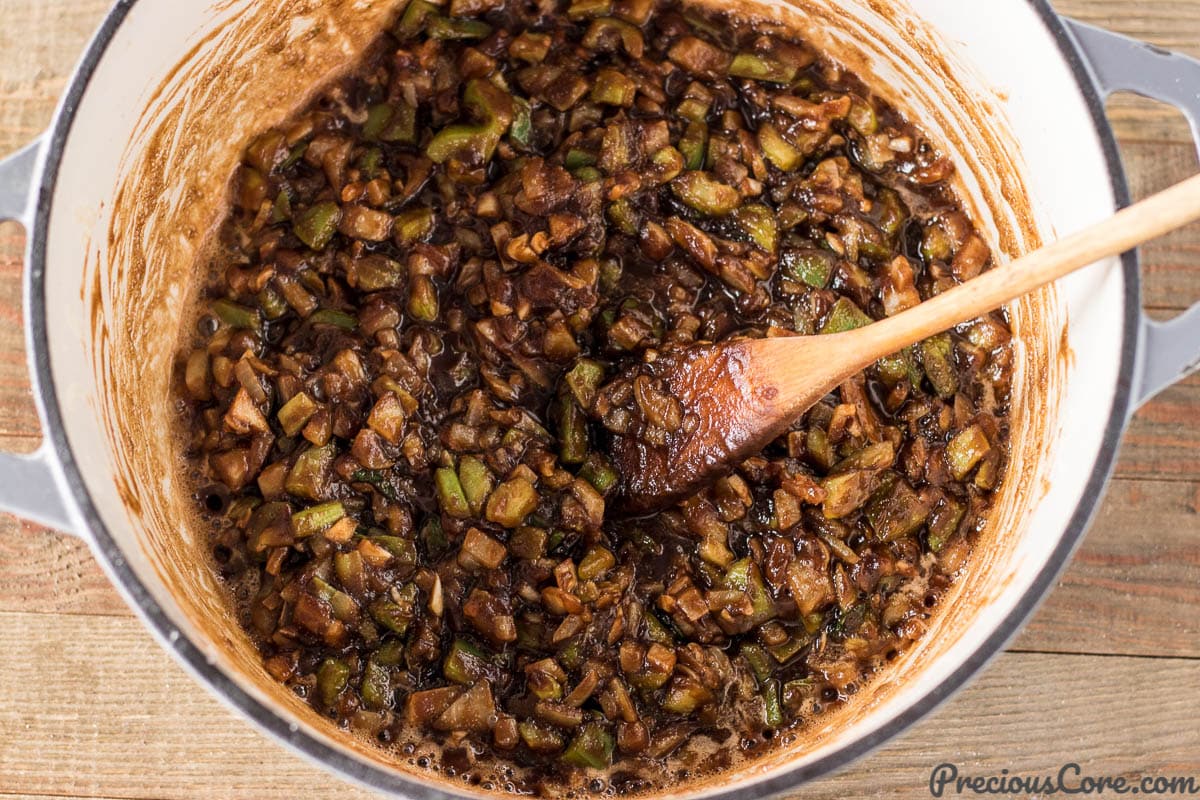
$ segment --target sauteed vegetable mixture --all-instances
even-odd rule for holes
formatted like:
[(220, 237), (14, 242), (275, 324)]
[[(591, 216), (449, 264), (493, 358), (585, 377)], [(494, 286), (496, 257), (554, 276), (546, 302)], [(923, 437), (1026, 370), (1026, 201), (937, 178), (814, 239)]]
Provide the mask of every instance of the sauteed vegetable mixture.
[(964, 563), (1004, 471), (1011, 351), (1004, 317), (991, 315), (886, 359), (842, 385), (768, 448), (707, 489), (655, 517), (628, 519), (612, 513), (622, 485), (604, 454), (607, 438), (639, 419), (643, 436), (664, 435), (686, 424), (677, 401), (648, 380), (613, 380), (647, 354), (705, 340), (843, 331), (910, 307), (988, 267), (991, 252), (947, 187), (954, 165), (854, 77), (781, 32), (652, 0), (452, 0), (447, 6), (414, 0), (360, 67), (284, 125), (261, 133), (245, 151), (194, 333), (187, 333), (178, 373), (186, 451), (201, 508), (212, 525), (212, 553), (272, 674), (331, 718), (427, 767), (500, 789), (531, 793), (654, 789), (752, 757), (863, 690), (873, 672), (921, 636), (932, 609)]

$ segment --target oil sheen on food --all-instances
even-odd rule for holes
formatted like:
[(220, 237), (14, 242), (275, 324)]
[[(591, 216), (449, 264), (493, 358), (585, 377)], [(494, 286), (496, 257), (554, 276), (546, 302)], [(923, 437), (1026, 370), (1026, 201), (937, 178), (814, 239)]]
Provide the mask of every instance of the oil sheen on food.
[(843, 384), (777, 440), (716, 483), (653, 517), (620, 518), (621, 474), (605, 456), (611, 437), (661, 438), (708, 421), (688, 420), (669, 390), (629, 367), (729, 338), (840, 332), (901, 311), (989, 267), (992, 253), (948, 188), (955, 165), (864, 85), (799, 41), (760, 34), (732, 19), (645, 0), (580, 0), (559, 4), (461, 0), (439, 7), (415, 0), (355, 70), (293, 119), (256, 137), (232, 181), (232, 208), (178, 371), (183, 448), (194, 466), (196, 501), (211, 529), (211, 552), (272, 675), (337, 723), (432, 770), (487, 788), (542, 795), (656, 791), (754, 759), (861, 692), (877, 669), (916, 642), (982, 528), (1005, 468), (1012, 348), (1003, 315), (984, 317), (881, 361)]

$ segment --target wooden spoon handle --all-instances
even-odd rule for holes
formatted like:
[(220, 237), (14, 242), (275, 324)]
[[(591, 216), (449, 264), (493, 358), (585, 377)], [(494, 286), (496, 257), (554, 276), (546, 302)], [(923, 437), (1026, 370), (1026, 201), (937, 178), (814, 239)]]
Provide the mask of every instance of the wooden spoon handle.
[(853, 336), (855, 352), (863, 354), (862, 363), (869, 363), (961, 323), (976, 318), (1040, 287), (1103, 258), (1119, 254), (1200, 218), (1200, 174), (1119, 211), (1110, 218), (1006, 264), (999, 266), (901, 313), (847, 334), (847, 345)]

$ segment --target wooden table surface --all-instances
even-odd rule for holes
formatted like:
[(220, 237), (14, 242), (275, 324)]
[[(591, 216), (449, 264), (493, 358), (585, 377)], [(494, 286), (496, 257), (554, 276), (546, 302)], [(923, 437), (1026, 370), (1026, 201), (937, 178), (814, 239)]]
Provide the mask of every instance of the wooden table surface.
[[(803, 798), (928, 797), (929, 772), (937, 763), (954, 762), (963, 773), (1041, 775), (1074, 761), (1094, 776), (1200, 776), (1200, 378), (1194, 377), (1168, 390), (1139, 413), (1125, 436), (1118, 467), (1099, 515), (1063, 580), (1021, 635), (972, 685), (906, 734), (832, 777), (805, 787)], [(70, 537), (0, 514), (0, 800), (17, 797), (147, 798), (359, 798), (369, 796), (282, 749), (197, 686), (156, 644), (107, 582), (85, 546)], [(0, 0), (0, 154), (11, 152), (44, 129), (80, 51), (109, 4), (103, 0)], [(20, 293), (22, 230), (8, 222), (0, 226), (0, 448), (27, 451), (36, 446), (40, 428), (29, 397), (21, 328)], [(1117, 98), (1110, 107), (1135, 195), (1142, 196), (1196, 172), (1196, 152), (1180, 114), (1143, 100)], [(1200, 0), (1057, 0), (1060, 12), (1200, 57)], [(1200, 227), (1164, 238), (1144, 250), (1147, 306), (1167, 316), (1200, 299)]]

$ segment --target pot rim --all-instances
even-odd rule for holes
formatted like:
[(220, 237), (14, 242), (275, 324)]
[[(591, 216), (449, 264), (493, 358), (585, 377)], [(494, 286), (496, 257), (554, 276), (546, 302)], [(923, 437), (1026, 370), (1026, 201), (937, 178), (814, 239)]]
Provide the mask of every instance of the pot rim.
[[(45, 270), (48, 229), (62, 155), (72, 130), (80, 103), (107, 48), (138, 0), (117, 0), (88, 46), (61, 101), (46, 138), (40, 172), (34, 179), (36, 198), (28, 244), (25, 280), (28, 356), (46, 441), (53, 447), (52, 468), (70, 490), (70, 496), (95, 554), (121, 593), (163, 645), (187, 671), (230, 706), (292, 750), (358, 784), (393, 795), (430, 800), (457, 800), (474, 795), (450, 790), (448, 781), (426, 781), (355, 758), (284, 718), (274, 708), (242, 689), (173, 623), (130, 566), (97, 511), (67, 438), (49, 359)], [(1096, 511), (1116, 458), (1120, 439), (1134, 403), (1132, 389), (1139, 341), (1140, 281), (1138, 253), (1132, 250), (1121, 257), (1124, 282), (1124, 329), (1116, 389), (1098, 454), (1082, 495), (1056, 548), (1017, 604), (975, 651), (946, 679), (878, 729), (810, 763), (786, 769), (768, 779), (745, 785), (733, 785), (705, 795), (705, 800), (753, 800), (792, 789), (844, 767), (902, 733), (959, 690), (1013, 638), (1047, 594), (1065, 568)], [(1105, 108), (1086, 61), (1048, 0), (1023, 0), (1036, 12), (1070, 69), (1087, 106), (1100, 142), (1118, 208), (1131, 202), (1120, 154)]]

